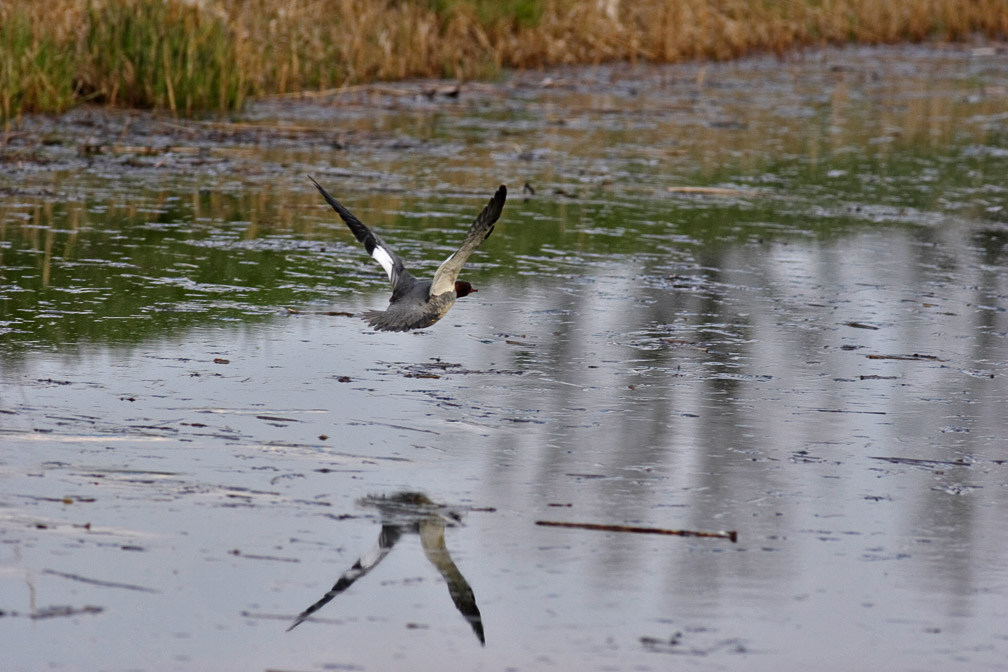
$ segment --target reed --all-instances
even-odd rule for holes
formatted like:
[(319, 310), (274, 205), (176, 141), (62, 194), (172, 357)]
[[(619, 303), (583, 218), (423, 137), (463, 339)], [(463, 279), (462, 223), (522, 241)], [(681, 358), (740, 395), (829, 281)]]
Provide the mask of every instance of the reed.
[(415, 77), (489, 78), (504, 68), (528, 68), (618, 60), (668, 62), (699, 58), (728, 59), (754, 52), (784, 52), (809, 45), (963, 39), (978, 33), (998, 40), (1008, 36), (1008, 0), (592, 0), (46, 0), (6, 0), (0, 4), (0, 112), (6, 120), (29, 111), (58, 111), (77, 101), (92, 100), (115, 105), (164, 108), (179, 114), (239, 108), (248, 97)]
[(241, 106), (247, 94), (233, 39), (223, 17), (203, 10), (198, 5), (154, 0), (118, 0), (102, 4), (89, 3), (78, 55), (78, 89), (82, 95), (114, 105), (167, 108), (173, 113), (191, 114), (197, 110), (230, 110)]
[(0, 108), (0, 119), (8, 119), (17, 114), (36, 111), (44, 112), (61, 111), (73, 104), (75, 97), (73, 88), (74, 70), (71, 56), (55, 38), (39, 30), (30, 12), (16, 10), (0, 18)]

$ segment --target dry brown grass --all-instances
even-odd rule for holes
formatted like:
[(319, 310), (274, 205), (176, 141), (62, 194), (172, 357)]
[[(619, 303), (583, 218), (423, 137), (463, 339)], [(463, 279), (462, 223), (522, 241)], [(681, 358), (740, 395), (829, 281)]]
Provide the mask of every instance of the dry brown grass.
[(491, 19), (481, 16), (477, 0), (455, 2), (438, 12), (433, 1), (393, 2), (294, 0), (280, 3), (276, 0), (216, 0), (215, 4), (242, 33), (246, 71), (258, 73), (257, 92), (281, 92), (414, 77), (482, 78), (502, 67), (527, 68), (618, 60), (668, 62), (698, 58), (727, 59), (758, 51), (782, 52), (807, 45), (854, 42), (871, 43), (962, 39), (976, 32), (993, 37), (1008, 36), (1008, 0), (818, 0), (615, 0), (541, 0), (534, 23), (519, 22), (506, 15)]
[[(20, 25), (19, 39), (0, 42), (0, 91), (4, 92), (3, 118), (31, 110), (57, 109), (66, 104), (66, 92), (112, 103), (170, 108), (181, 112), (238, 107), (247, 96), (331, 88), (356, 83), (417, 77), (486, 78), (504, 67), (527, 68), (619, 60), (667, 62), (698, 58), (727, 59), (758, 51), (783, 52), (808, 45), (963, 39), (977, 33), (996, 39), (1008, 37), (1008, 0), (551, 0), (46, 0), (5, 0), (0, 3), (0, 27)], [(130, 37), (111, 23), (132, 21)], [(71, 74), (66, 68), (53, 53), (71, 56)], [(47, 97), (38, 92), (59, 91), (63, 96)]]

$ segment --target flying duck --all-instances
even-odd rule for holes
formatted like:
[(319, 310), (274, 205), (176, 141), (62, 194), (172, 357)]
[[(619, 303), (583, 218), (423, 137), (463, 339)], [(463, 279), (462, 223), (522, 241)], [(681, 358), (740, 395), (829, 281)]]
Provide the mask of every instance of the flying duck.
[(309, 174), (309, 178), (324, 198), (364, 246), (366, 250), (385, 270), (391, 283), (393, 292), (387, 308), (383, 311), (370, 310), (363, 313), (362, 318), (377, 330), (392, 331), (406, 331), (429, 327), (443, 317), (452, 306), (456, 299), (477, 291), (469, 282), (457, 280), (460, 271), (470, 256), (491, 234), (504, 206), (507, 193), (506, 186), (502, 184), (471, 226), (461, 246), (438, 267), (432, 280), (417, 280), (405, 267), (398, 255), (377, 235), (334, 198)]

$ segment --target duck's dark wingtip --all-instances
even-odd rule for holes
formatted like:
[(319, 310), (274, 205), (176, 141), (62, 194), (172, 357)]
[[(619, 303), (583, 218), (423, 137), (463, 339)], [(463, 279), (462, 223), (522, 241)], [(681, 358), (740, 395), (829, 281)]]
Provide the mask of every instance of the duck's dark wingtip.
[(497, 207), (502, 207), (506, 200), (507, 196), (507, 188), (505, 184), (501, 184), (498, 188), (494, 195), (491, 199), (491, 204)]

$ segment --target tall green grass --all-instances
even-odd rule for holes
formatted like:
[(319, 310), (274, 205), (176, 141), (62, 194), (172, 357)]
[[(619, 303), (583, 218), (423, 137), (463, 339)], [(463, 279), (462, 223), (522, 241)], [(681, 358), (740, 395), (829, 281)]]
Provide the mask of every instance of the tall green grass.
[(248, 97), (329, 88), (349, 84), (416, 77), (487, 78), (504, 67), (527, 68), (618, 60), (666, 62), (697, 58), (728, 59), (756, 51), (783, 52), (808, 45), (962, 39), (978, 32), (998, 40), (1008, 37), (1008, 0), (629, 0), (44, 0), (0, 0), (0, 114), (5, 122), (28, 111), (59, 111), (79, 101), (170, 110), (177, 114), (239, 109)]
[(230, 111), (241, 106), (248, 93), (238, 61), (234, 41), (228, 27), (220, 17), (201, 10), (195, 5), (155, 0), (119, 0), (101, 5), (91, 3), (88, 8), (78, 60), (81, 93), (99, 101), (115, 105), (164, 108), (189, 115), (198, 110)]
[(62, 111), (75, 102), (73, 57), (71, 53), (50, 36), (35, 31), (30, 14), (15, 10), (0, 21), (0, 108), (0, 119), (8, 119), (15, 115), (37, 111), (45, 112)]

